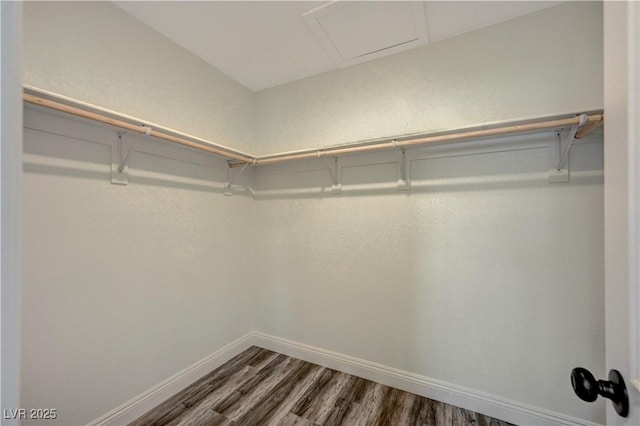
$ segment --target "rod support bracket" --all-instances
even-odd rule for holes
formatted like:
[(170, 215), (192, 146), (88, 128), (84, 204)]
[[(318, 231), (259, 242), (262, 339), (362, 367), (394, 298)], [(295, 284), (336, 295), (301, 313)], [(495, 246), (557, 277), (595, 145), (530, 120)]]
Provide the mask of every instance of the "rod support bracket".
[(111, 147), (111, 184), (128, 186), (128, 165), (126, 164), (122, 165), (123, 142), (122, 135), (127, 132), (120, 130), (116, 132), (116, 144)]
[[(128, 177), (129, 159), (142, 135), (140, 132), (135, 138), (131, 147), (127, 150), (126, 155), (122, 136), (127, 132), (121, 130), (116, 132), (117, 134), (117, 139), (115, 149), (112, 148), (112, 159), (111, 184), (128, 185)], [(144, 125), (140, 125), (144, 130), (144, 136), (150, 136), (152, 133), (152, 128)]]
[[(226, 196), (233, 196), (232, 186), (235, 181), (240, 177), (250, 163), (245, 163), (237, 173), (233, 174), (232, 171), (231, 163), (228, 163), (227, 174), (227, 180), (224, 185), (223, 194)], [(253, 162), (255, 165), (255, 158)]]
[[(410, 182), (408, 177), (409, 175), (408, 170), (408, 165), (406, 159), (406, 152), (404, 148), (400, 152), (398, 162), (398, 172), (397, 189), (403, 191), (409, 190), (411, 187)], [(394, 149), (397, 143), (397, 140), (394, 140)]]
[(550, 166), (548, 175), (549, 183), (564, 183), (569, 182), (568, 154), (577, 132), (581, 124), (586, 121), (586, 115), (582, 114), (579, 118), (579, 123), (572, 126), (567, 136), (565, 143), (563, 143), (562, 136), (563, 127), (555, 130), (557, 141), (555, 148), (550, 145)]
[(339, 160), (337, 156), (333, 157), (333, 165), (327, 159), (327, 158), (322, 155), (321, 151), (317, 151), (317, 158), (324, 158), (325, 163), (326, 167), (331, 179), (332, 185), (331, 183), (330, 192), (333, 194), (342, 194), (341, 174), (341, 170), (339, 166)]
[(560, 153), (556, 169), (560, 171), (568, 166), (568, 156), (572, 145), (576, 138), (576, 135), (580, 127), (584, 126), (587, 122), (587, 118), (588, 118), (586, 114), (582, 114), (578, 116), (579, 122), (573, 125), (570, 130), (565, 143), (563, 145), (559, 138)]

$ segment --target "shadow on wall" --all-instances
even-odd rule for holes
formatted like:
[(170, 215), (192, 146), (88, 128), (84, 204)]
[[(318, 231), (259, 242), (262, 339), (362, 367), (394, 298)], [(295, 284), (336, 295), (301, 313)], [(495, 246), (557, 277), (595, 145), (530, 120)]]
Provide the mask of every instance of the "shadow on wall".
[[(105, 186), (111, 185), (112, 151), (116, 150), (116, 132), (112, 129), (93, 126), (78, 126), (74, 128), (73, 135), (65, 134), (53, 128), (51, 123), (45, 119), (37, 128), (25, 128), (24, 160), (23, 172), (74, 179), (103, 181)], [(228, 177), (226, 161), (216, 157), (155, 140), (147, 141), (140, 140), (130, 157), (127, 173), (130, 185), (145, 185), (195, 191), (202, 191), (223, 194)], [(251, 171), (247, 170), (233, 186), (234, 194), (249, 196), (248, 184)], [(134, 140), (132, 136), (124, 139), (125, 150), (131, 149)]]
[[(549, 183), (549, 173), (555, 163), (554, 158), (557, 148), (557, 137), (553, 135), (526, 135), (518, 137), (508, 137), (477, 143), (473, 142), (453, 145), (440, 145), (406, 151), (404, 174), (400, 152), (385, 152), (355, 156), (339, 157), (338, 174), (332, 167), (333, 162), (322, 159), (286, 164), (275, 165), (256, 169), (252, 187), (254, 199), (297, 199), (325, 197), (380, 195), (394, 195), (405, 197), (415, 193), (434, 192), (499, 190), (525, 188), (553, 188), (567, 183)], [(571, 185), (601, 184), (603, 180), (602, 137), (600, 133), (573, 145), (570, 158), (569, 181)], [(333, 176), (338, 175), (338, 193), (332, 192)], [(399, 181), (403, 176), (407, 177), (410, 188), (403, 188)]]
[[(388, 195), (405, 197), (422, 192), (493, 190), (557, 186), (549, 183), (549, 173), (557, 147), (557, 136), (553, 133), (522, 135), (444, 145), (437, 145), (407, 150), (404, 158), (399, 150), (341, 157), (336, 161), (326, 158), (249, 168), (240, 175), (240, 169), (229, 169), (225, 160), (193, 150), (151, 139), (138, 141), (131, 135), (124, 135), (123, 144), (125, 152), (134, 146), (127, 171), (129, 183), (225, 194), (226, 184), (233, 175), (233, 193), (258, 199), (296, 199), (347, 196)], [(116, 133), (112, 128), (83, 124), (78, 126), (73, 135), (68, 135), (45, 115), (34, 113), (35, 126), (25, 128), (26, 138), (24, 172), (80, 179), (103, 180), (107, 186), (111, 179), (112, 152), (117, 152)], [(572, 147), (570, 159), (570, 184), (602, 184), (602, 131), (592, 134)], [(398, 184), (405, 176), (408, 188)]]

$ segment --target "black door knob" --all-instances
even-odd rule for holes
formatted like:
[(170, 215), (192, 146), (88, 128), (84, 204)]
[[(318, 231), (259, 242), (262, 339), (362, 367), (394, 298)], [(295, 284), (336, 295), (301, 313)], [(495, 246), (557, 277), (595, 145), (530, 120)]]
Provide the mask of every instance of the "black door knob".
[(599, 395), (611, 400), (617, 413), (623, 417), (627, 417), (629, 410), (629, 403), (627, 391), (622, 375), (616, 370), (610, 370), (609, 375), (609, 381), (596, 380), (592, 374), (586, 369), (579, 367), (572, 370), (571, 379), (573, 389), (577, 396), (583, 400), (589, 402), (595, 401)]

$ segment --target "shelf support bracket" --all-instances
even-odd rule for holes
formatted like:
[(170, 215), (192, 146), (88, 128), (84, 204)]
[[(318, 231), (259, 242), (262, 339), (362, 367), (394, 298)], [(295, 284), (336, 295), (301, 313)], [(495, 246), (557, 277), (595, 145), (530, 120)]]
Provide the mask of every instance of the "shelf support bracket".
[(568, 159), (568, 155), (571, 147), (576, 138), (576, 134), (581, 126), (587, 123), (587, 115), (582, 113), (579, 117), (579, 123), (571, 127), (569, 134), (563, 148), (562, 147), (561, 152), (557, 167), (557, 170), (563, 170), (567, 165)]
[[(137, 135), (131, 147), (127, 150), (126, 155), (122, 136), (127, 132), (123, 131), (117, 131), (116, 150), (112, 149), (111, 181), (112, 184), (124, 185), (128, 185), (128, 177), (129, 159), (142, 135), (141, 133)], [(150, 136), (153, 128), (142, 125), (145, 130), (144, 136)]]
[(116, 145), (112, 148), (111, 177), (111, 183), (117, 185), (128, 185), (128, 167), (123, 162), (123, 142), (122, 135), (127, 132), (122, 131), (116, 131)]
[(582, 113), (579, 117), (579, 122), (571, 127), (568, 134), (565, 142), (563, 144), (559, 130), (557, 133), (558, 139), (558, 152), (557, 161), (554, 168), (549, 172), (549, 182), (552, 183), (569, 182), (568, 156), (573, 143), (580, 128), (587, 123), (587, 115)]
[[(333, 166), (330, 163), (325, 156), (325, 164), (330, 175), (332, 182), (331, 189), (331, 193), (335, 194), (339, 194), (342, 192), (341, 177), (341, 172), (338, 161), (338, 156), (334, 157)], [(321, 157), (321, 151), (317, 151), (317, 157)]]
[[(225, 184), (223, 192), (225, 196), (233, 196), (232, 187), (233, 183), (240, 177), (250, 163), (245, 163), (237, 173), (233, 175), (231, 163), (227, 169), (227, 181)], [(254, 159), (253, 164), (257, 161)]]
[(562, 142), (561, 133), (562, 129), (557, 129), (556, 131), (557, 143), (553, 144), (549, 147), (550, 162), (548, 178), (550, 183), (565, 183), (569, 181), (569, 173), (568, 168), (560, 169), (557, 168), (561, 154), (561, 150)]
[[(398, 179), (397, 183), (398, 187), (398, 190), (410, 190), (410, 182), (408, 178), (408, 174), (406, 158), (406, 153), (405, 149), (401, 149), (399, 157), (398, 166)], [(396, 146), (397, 140), (394, 140), (394, 147)]]

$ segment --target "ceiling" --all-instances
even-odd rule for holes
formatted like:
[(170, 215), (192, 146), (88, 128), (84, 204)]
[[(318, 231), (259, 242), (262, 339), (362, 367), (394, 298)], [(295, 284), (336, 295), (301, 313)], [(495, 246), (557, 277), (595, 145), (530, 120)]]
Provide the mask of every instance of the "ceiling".
[(336, 1), (332, 2), (304, 1), (126, 1), (114, 3), (119, 7), (193, 53), (251, 90), (257, 91), (322, 73), (364, 62), (452, 37), (559, 4), (563, 1)]

